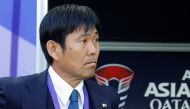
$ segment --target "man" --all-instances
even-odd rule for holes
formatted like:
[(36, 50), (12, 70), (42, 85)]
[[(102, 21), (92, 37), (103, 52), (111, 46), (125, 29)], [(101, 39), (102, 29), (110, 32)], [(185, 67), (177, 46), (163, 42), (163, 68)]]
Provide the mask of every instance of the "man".
[(100, 49), (98, 42), (99, 38), (100, 27), (98, 18), (96, 15), (89, 7), (76, 5), (63, 5), (55, 8), (49, 11), (42, 21), (40, 27), (40, 40), (42, 49), (44, 53), (49, 66), (47, 70), (41, 73), (23, 77), (12, 78), (10, 77), (0, 79), (0, 109), (117, 109), (118, 105), (119, 98), (115, 90), (112, 88), (104, 86), (101, 86), (87, 79), (94, 76), (95, 70)]

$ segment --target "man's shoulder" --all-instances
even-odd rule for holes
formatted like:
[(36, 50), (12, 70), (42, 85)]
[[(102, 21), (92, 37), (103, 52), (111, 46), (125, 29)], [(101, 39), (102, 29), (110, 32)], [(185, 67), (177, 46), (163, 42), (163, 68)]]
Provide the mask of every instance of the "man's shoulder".
[(93, 90), (94, 91), (98, 93), (100, 93), (104, 95), (104, 94), (108, 95), (106, 94), (116, 94), (117, 92), (115, 91), (117, 90), (112, 87), (104, 85), (101, 85), (97, 83), (94, 81), (90, 80), (86, 80), (87, 84), (89, 84), (89, 87), (90, 85)]
[(34, 81), (34, 79), (39, 79), (37, 78), (41, 79), (40, 78), (43, 74), (44, 72), (40, 73), (37, 73), (29, 75), (16, 77), (4, 77), (0, 78), (0, 82), (1, 84), (10, 85), (21, 85), (31, 81)]

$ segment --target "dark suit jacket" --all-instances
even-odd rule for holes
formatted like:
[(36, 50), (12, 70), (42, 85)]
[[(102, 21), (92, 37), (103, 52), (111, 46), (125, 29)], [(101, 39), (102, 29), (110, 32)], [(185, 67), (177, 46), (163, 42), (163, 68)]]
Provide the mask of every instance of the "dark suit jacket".
[[(54, 109), (52, 99), (47, 86), (47, 71), (46, 71), (39, 74), (36, 74), (28, 76), (14, 78), (10, 77), (2, 78), (0, 80), (0, 109)], [(104, 86), (101, 86), (89, 80), (85, 80), (84, 83), (86, 86), (88, 92), (89, 98), (89, 103), (90, 109), (117, 109), (119, 101), (119, 98), (115, 90), (112, 88)], [(107, 104), (108, 108), (103, 108), (102, 103)]]

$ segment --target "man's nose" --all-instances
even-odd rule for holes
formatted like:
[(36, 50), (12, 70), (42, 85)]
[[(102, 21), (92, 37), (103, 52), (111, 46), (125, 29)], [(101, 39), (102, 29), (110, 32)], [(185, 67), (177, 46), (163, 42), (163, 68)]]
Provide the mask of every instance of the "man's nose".
[(87, 54), (90, 55), (95, 55), (99, 49), (99, 44), (96, 44), (92, 42), (91, 41), (88, 45), (87, 50)]

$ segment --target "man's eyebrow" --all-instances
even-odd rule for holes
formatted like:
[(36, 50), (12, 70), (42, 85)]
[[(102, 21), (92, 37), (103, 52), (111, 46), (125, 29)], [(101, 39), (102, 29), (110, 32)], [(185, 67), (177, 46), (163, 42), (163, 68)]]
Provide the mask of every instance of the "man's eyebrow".
[(87, 32), (85, 32), (80, 35), (82, 37), (89, 36), (87, 35), (94, 34), (95, 36), (99, 36), (99, 32), (97, 31), (93, 32), (95, 33)]

